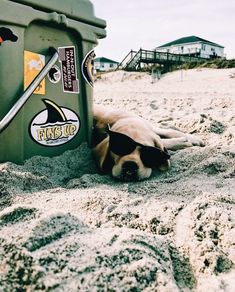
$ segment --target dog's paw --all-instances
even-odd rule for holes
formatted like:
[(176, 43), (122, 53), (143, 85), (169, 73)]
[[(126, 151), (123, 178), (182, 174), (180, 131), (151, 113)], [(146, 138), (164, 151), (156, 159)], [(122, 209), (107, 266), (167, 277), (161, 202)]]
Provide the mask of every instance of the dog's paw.
[(199, 146), (204, 147), (205, 145), (203, 141), (199, 138), (195, 136), (190, 134), (186, 134), (186, 139), (187, 137), (188, 142), (192, 144), (192, 146)]

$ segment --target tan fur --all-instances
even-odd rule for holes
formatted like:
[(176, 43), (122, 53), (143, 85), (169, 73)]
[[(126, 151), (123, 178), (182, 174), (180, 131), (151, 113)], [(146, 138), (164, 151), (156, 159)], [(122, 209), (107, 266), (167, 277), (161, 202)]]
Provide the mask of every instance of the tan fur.
[[(116, 110), (112, 110), (99, 105), (94, 105), (94, 128), (96, 135), (94, 143), (93, 153), (97, 162), (98, 167), (104, 172), (112, 174), (114, 178), (122, 179), (123, 164), (128, 161), (135, 162), (138, 166), (138, 170), (136, 179), (140, 180), (148, 178), (152, 174), (152, 169), (145, 166), (142, 162), (140, 157), (139, 146), (130, 154), (121, 157), (109, 151), (109, 137), (103, 137), (99, 142), (99, 136), (106, 135), (107, 124), (109, 124), (112, 131), (118, 132), (128, 136), (137, 142), (147, 146), (157, 147), (163, 151), (167, 149), (174, 150), (196, 145), (201, 146), (202, 142), (197, 138), (191, 135), (183, 133), (179, 131), (170, 129), (153, 129), (151, 125), (145, 120), (134, 114)], [(167, 170), (170, 166), (170, 161), (167, 160), (157, 167), (161, 170)]]

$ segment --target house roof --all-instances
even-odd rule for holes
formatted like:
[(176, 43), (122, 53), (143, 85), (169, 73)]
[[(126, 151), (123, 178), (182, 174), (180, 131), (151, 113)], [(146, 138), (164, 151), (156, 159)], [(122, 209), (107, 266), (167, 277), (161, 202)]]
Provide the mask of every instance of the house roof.
[(160, 46), (157, 48), (167, 47), (180, 44), (193, 43), (197, 42), (201, 42), (206, 43), (211, 45), (216, 46), (223, 48), (224, 48), (224, 47), (220, 45), (207, 40), (201, 38), (196, 36), (187, 36), (189, 37), (184, 37), (173, 41)]
[(97, 57), (99, 58), (95, 58), (94, 61), (98, 62), (107, 63), (112, 63), (116, 64), (120, 63), (113, 60), (103, 57)]

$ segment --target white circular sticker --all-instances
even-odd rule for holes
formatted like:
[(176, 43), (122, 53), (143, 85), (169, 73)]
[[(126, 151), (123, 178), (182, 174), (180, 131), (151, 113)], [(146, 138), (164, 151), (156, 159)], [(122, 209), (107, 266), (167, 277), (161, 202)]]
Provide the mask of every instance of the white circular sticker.
[(80, 120), (76, 113), (70, 109), (63, 107), (59, 106), (50, 100), (45, 99), (42, 101), (46, 104), (46, 109), (38, 113), (32, 120), (29, 126), (29, 132), (32, 139), (39, 144), (50, 147), (53, 146), (58, 146), (66, 143), (73, 139), (76, 135), (80, 129)]

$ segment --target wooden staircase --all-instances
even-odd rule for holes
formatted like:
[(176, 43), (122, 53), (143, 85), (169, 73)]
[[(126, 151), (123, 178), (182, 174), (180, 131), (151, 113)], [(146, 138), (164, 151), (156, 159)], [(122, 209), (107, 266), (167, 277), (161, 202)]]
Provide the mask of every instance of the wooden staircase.
[(128, 71), (136, 71), (140, 69), (141, 68), (141, 64), (157, 64), (162, 65), (166, 68), (169, 68), (175, 65), (181, 65), (185, 63), (194, 62), (204, 62), (206, 59), (199, 57), (179, 54), (175, 54), (164, 52), (160, 52), (148, 50), (140, 49), (139, 51), (135, 51), (131, 50), (119, 64), (117, 68), (118, 69), (122, 69)]

